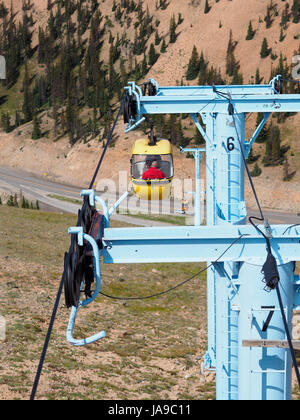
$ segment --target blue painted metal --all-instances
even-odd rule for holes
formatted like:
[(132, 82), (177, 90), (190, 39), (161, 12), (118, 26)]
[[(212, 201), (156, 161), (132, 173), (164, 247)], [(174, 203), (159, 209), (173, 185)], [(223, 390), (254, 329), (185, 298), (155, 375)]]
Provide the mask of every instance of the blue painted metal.
[[(277, 340), (285, 340), (285, 332), (275, 291), (268, 293), (264, 290), (261, 280), (260, 265), (249, 264), (245, 263), (241, 267), (239, 278), (239, 291), (234, 301), (238, 316), (238, 371), (239, 375), (238, 398), (242, 400), (289, 400), (291, 396), (291, 362), (288, 349), (249, 347), (242, 347), (242, 340), (258, 340), (262, 339)], [(280, 288), (288, 324), (291, 331), (293, 303), (293, 282), (294, 262), (278, 266), (280, 277)], [(263, 327), (271, 308), (274, 308), (274, 313), (267, 330), (263, 332)], [(249, 288), (249, 279), (252, 283)]]
[(78, 307), (72, 307), (67, 329), (67, 341), (76, 346), (81, 346), (92, 343), (106, 336), (105, 331), (101, 331), (89, 337), (82, 339), (74, 339), (73, 334), (77, 313), (80, 308), (86, 306), (95, 300), (99, 294), (101, 287), (100, 255), (98, 246), (95, 240), (89, 235), (83, 233), (83, 227), (72, 227), (68, 229), (68, 234), (77, 234), (78, 240), (79, 245), (83, 245), (83, 240), (87, 241), (91, 244), (93, 251), (93, 255), (94, 273), (96, 281), (95, 289), (91, 297), (84, 300), (79, 303)]
[(124, 131), (126, 133), (127, 133), (135, 129), (136, 128), (146, 120), (144, 119), (146, 118), (142, 117), (140, 119), (133, 124), (129, 122)]
[(300, 311), (300, 280), (298, 275), (295, 275), (294, 278), (294, 299), (293, 306), (294, 310)]
[[(220, 97), (215, 94), (199, 96), (176, 96), (172, 97), (158, 96), (144, 96), (139, 98), (139, 111), (138, 118), (134, 124), (142, 122), (142, 115), (149, 114), (176, 114), (185, 112), (190, 114), (201, 113), (226, 113), (228, 110), (228, 103), (227, 99)], [(270, 96), (256, 95), (245, 97), (247, 95), (233, 96), (231, 101), (233, 105), (236, 114), (254, 112), (297, 112), (300, 108), (300, 95), (275, 95), (268, 95)], [(130, 131), (129, 128), (133, 129), (132, 123), (129, 123), (126, 129), (126, 132)]]
[(267, 95), (274, 94), (278, 93), (275, 88), (275, 82), (280, 78), (280, 74), (271, 80), (269, 84), (261, 85), (262, 84), (256, 85), (251, 84), (249, 85), (228, 85), (206, 86), (166, 86), (168, 87), (163, 86), (161, 87), (155, 79), (149, 77), (149, 81), (156, 86), (157, 94), (159, 96), (176, 96), (183, 95), (195, 96), (212, 94), (216, 90), (223, 93), (233, 95), (249, 94), (254, 95)]
[(205, 149), (197, 148), (180, 148), (180, 153), (188, 152), (193, 154), (195, 161), (195, 183), (196, 185), (194, 209), (194, 225), (196, 226), (200, 226), (201, 224), (201, 153), (205, 152)]
[[(206, 182), (207, 228), (214, 238), (211, 243), (202, 227), (196, 227), (199, 237), (195, 236), (195, 232), (187, 227), (182, 231), (178, 229), (173, 233), (161, 230), (156, 238), (145, 231), (138, 239), (135, 232), (131, 233), (127, 242), (120, 237), (120, 232), (116, 232), (116, 237), (112, 238), (110, 232), (105, 232), (104, 243), (108, 244), (104, 259), (108, 261), (161, 261), (164, 254), (164, 260), (176, 261), (213, 261), (218, 257), (213, 252), (213, 244), (220, 254), (227, 249), (221, 238), (226, 229), (236, 227), (239, 233), (246, 232), (249, 228), (245, 226), (247, 213), (244, 198), (244, 164), (237, 135), (238, 135), (245, 155), (249, 153), (252, 145), (272, 112), (300, 111), (300, 95), (281, 95), (276, 89), (276, 83), (281, 77), (277, 76), (267, 85), (200, 87), (159, 87), (156, 82), (157, 95), (153, 97), (139, 96), (137, 121), (142, 115), (165, 113), (190, 113), (195, 124), (206, 141)], [(244, 362), (244, 369), (249, 373), (245, 360), (241, 362), (240, 355), (243, 351), (240, 340), (241, 332), (240, 320), (245, 316), (243, 307), (237, 310), (236, 300), (246, 287), (252, 291), (255, 303), (264, 298), (262, 276), (260, 272), (266, 256), (265, 241), (260, 235), (256, 236), (250, 227), (249, 235), (240, 239), (218, 262), (208, 269), (207, 277), (208, 303), (208, 350), (205, 356), (205, 367), (216, 368), (217, 388), (217, 399), (238, 399), (246, 394), (251, 398), (271, 398), (288, 399), (290, 395), (286, 384), (290, 379), (290, 359), (286, 351), (284, 370), (286, 382), (284, 386), (272, 377), (271, 381), (282, 390), (276, 395), (268, 390), (268, 385), (263, 385), (264, 393), (243, 393), (249, 384), (249, 374), (247, 379), (240, 375), (240, 365)], [(281, 271), (282, 282), (288, 295), (296, 290), (290, 275), (284, 275), (287, 265), (292, 272), (293, 263), (300, 257), (295, 255), (298, 231), (294, 240), (290, 237), (285, 245), (281, 242), (284, 236), (279, 226), (272, 228), (272, 247)], [(245, 142), (245, 114), (249, 112), (264, 112), (264, 117), (249, 142)], [(254, 284), (243, 267), (255, 263), (255, 276), (257, 280)], [(234, 109), (235, 124), (228, 110), (228, 100), (229, 96)], [(270, 376), (267, 372), (253, 381), (261, 382)], [(199, 113), (206, 126), (205, 131), (197, 119)], [(269, 370), (276, 370), (277, 366), (275, 362), (269, 366)], [(224, 234), (233, 241), (232, 231)], [(292, 302), (288, 301), (286, 305), (290, 307)], [(290, 249), (283, 250), (287, 244)], [(280, 359), (280, 354), (273, 350)]]
[[(275, 292), (266, 293), (261, 270), (267, 256), (265, 240), (254, 227), (246, 224), (247, 213), (244, 197), (244, 165), (241, 146), (246, 157), (255, 140), (272, 112), (300, 112), (300, 95), (283, 95), (276, 91), (276, 83), (281, 77), (277, 76), (267, 85), (223, 86), (212, 87), (206, 86), (160, 87), (154, 79), (149, 79), (156, 87), (156, 96), (143, 96), (141, 89), (132, 82), (125, 88), (136, 100), (137, 116), (131, 119), (125, 131), (129, 131), (142, 122), (147, 114), (189, 113), (206, 142), (206, 202), (207, 226), (200, 226), (200, 165), (201, 149), (190, 149), (196, 160), (195, 226), (139, 228), (110, 228), (107, 222), (102, 241), (103, 263), (204, 262), (208, 263), (207, 278), (208, 345), (204, 360), (204, 368), (216, 369), (217, 399), (291, 399), (291, 359), (288, 349), (245, 348), (242, 344), (243, 340), (263, 338), (285, 340), (285, 334)], [(294, 276), (295, 261), (300, 261), (300, 228), (289, 229), (284, 225), (272, 225), (270, 229), (272, 251), (277, 261), (280, 277), (280, 284), (289, 326), (291, 327), (292, 311), (300, 306), (300, 290), (299, 279)], [(264, 112), (264, 118), (249, 141), (245, 141), (245, 114), (251, 112)], [(274, 314), (266, 331), (262, 329), (268, 313), (265, 306), (274, 308)], [(109, 212), (102, 202), (107, 221), (118, 203)], [(228, 113), (229, 97), (234, 109), (234, 117)], [(206, 129), (198, 122), (198, 114), (202, 119)], [(92, 194), (92, 200), (97, 201), (97, 197)]]
[(242, 113), (257, 112), (267, 113), (276, 112), (298, 112), (300, 108), (300, 94), (278, 94), (275, 88), (275, 83), (281, 76), (277, 76), (267, 85), (222, 86), (210, 87), (181, 86), (171, 87), (159, 87), (157, 83), (152, 79), (149, 80), (157, 86), (157, 94), (154, 96), (143, 96), (141, 89), (133, 81), (124, 89), (136, 99), (137, 109), (137, 116), (135, 120), (130, 121), (125, 130), (127, 132), (136, 127), (147, 114), (187, 113), (191, 114), (206, 113), (223, 113), (228, 114), (228, 100), (217, 93), (218, 92), (229, 94), (236, 114)]
[[(214, 261), (235, 241), (242, 235), (232, 248), (227, 251), (219, 261), (239, 261), (251, 263), (264, 264), (266, 257), (265, 239), (250, 225), (233, 226), (229, 225), (222, 225), (218, 226), (187, 226), (167, 227), (163, 226), (155, 227), (127, 228), (109, 228), (104, 230), (103, 245), (103, 263), (129, 263), (198, 262)], [(271, 244), (274, 255), (279, 263), (285, 263), (300, 259), (300, 233), (282, 235), (286, 225), (272, 225), (273, 238)]]
[(120, 205), (121, 205), (123, 201), (127, 199), (130, 194), (127, 190), (117, 201), (109, 210), (108, 215), (109, 213), (109, 218), (113, 213), (113, 212), (117, 210)]
[(141, 116), (134, 121), (132, 120), (128, 123), (125, 129), (125, 133), (126, 133), (134, 129), (143, 122), (145, 121), (145, 116), (144, 118), (141, 114), (140, 101), (141, 96), (142, 98), (142, 92), (140, 88), (134, 83), (136, 82), (129, 82), (128, 87), (125, 87), (125, 91), (127, 91), (129, 95), (131, 95), (135, 97), (137, 106), (137, 114)]
[[(206, 202), (207, 224), (212, 230), (212, 226), (226, 226), (241, 225), (238, 230), (243, 231), (241, 227), (246, 221), (246, 209), (244, 199), (244, 165), (238, 140), (236, 134), (235, 126), (231, 116), (226, 113), (205, 114), (206, 130), (209, 137), (214, 139), (214, 147), (207, 148), (206, 159), (206, 176), (207, 182), (206, 189), (207, 193)], [(208, 327), (208, 353), (212, 364), (216, 369), (217, 399), (236, 399), (238, 387), (237, 363), (238, 357), (238, 348), (236, 340), (238, 333), (238, 326), (237, 313), (231, 310), (231, 300), (235, 292), (231, 282), (228, 283), (228, 277), (233, 278), (233, 265), (229, 262), (235, 259), (229, 259), (224, 268), (226, 276), (214, 268), (209, 269), (207, 275), (207, 287), (208, 305), (207, 309)], [(241, 143), (245, 148), (245, 114), (235, 114), (235, 123), (240, 136)], [(265, 259), (265, 243), (263, 240), (259, 255)], [(242, 254), (251, 258), (247, 250), (243, 249)], [(240, 257), (235, 261), (241, 261)], [(209, 263), (214, 260), (208, 259)], [(224, 377), (224, 372), (228, 373)]]

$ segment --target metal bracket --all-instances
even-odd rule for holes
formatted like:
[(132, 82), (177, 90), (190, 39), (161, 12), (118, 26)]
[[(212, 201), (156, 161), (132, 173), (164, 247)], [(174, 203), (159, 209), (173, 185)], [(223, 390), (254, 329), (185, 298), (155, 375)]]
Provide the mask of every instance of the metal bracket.
[(294, 278), (294, 300), (293, 305), (294, 305), (293, 309), (296, 310), (300, 310), (300, 279), (298, 275), (295, 275)]
[(101, 331), (89, 337), (82, 339), (75, 339), (73, 336), (73, 332), (75, 324), (77, 313), (80, 307), (86, 306), (90, 303), (95, 300), (99, 293), (101, 288), (100, 256), (99, 249), (95, 240), (89, 235), (83, 233), (83, 227), (71, 227), (67, 230), (69, 234), (78, 234), (78, 241), (79, 245), (83, 245), (83, 240), (87, 241), (92, 245), (93, 255), (94, 271), (96, 279), (96, 286), (94, 291), (91, 297), (84, 300), (79, 303), (78, 307), (72, 307), (67, 329), (67, 341), (76, 346), (81, 346), (92, 343), (106, 336), (105, 331)]

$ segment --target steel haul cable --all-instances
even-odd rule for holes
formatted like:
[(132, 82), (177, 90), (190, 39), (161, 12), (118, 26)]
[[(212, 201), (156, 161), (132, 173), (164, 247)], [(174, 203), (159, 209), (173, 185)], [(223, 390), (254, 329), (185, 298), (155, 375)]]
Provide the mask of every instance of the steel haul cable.
[[(41, 355), (35, 378), (30, 396), (30, 400), (34, 400), (38, 386), (43, 366), (45, 359), (51, 336), (52, 331), (58, 308), (61, 295), (63, 289), (66, 276), (66, 268), (69, 262), (70, 258), (70, 252), (74, 243), (74, 237), (72, 237), (70, 246), (69, 251), (66, 258), (64, 269), (59, 286), (56, 297), (47, 333)], [(123, 110), (124, 102), (124, 96), (112, 128), (108, 136), (106, 144), (103, 150), (98, 163), (90, 184), (90, 188), (92, 187), (96, 178), (102, 163), (104, 157), (108, 147), (112, 139), (115, 128), (119, 118)], [(82, 208), (79, 214), (77, 222), (77, 226), (81, 225), (82, 215), (86, 207), (87, 199), (85, 198)]]

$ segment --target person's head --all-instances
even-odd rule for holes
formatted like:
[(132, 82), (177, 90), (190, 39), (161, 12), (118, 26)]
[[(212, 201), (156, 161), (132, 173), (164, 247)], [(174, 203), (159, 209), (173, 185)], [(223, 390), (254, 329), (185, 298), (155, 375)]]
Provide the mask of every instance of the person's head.
[(151, 167), (156, 168), (158, 167), (158, 162), (155, 160), (154, 160), (151, 165)]

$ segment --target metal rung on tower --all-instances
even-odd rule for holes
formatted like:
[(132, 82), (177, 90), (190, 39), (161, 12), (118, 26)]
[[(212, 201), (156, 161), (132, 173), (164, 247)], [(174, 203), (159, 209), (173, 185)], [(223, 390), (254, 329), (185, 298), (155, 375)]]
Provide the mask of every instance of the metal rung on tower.
[[(261, 339), (263, 340), (243, 340), (241, 344), (245, 347), (253, 347), (272, 348), (281, 348), (288, 349), (289, 345), (287, 340), (265, 340)], [(292, 343), (295, 350), (300, 350), (300, 340), (293, 340)]]

